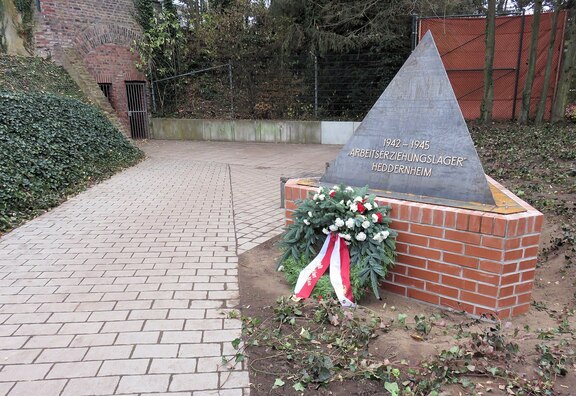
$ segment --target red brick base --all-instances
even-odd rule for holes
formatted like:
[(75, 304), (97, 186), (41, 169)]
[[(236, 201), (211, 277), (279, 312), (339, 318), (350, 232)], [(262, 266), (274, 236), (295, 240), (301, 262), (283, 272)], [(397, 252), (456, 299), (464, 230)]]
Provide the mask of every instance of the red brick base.
[[(502, 319), (527, 312), (530, 305), (541, 231), (543, 223), (543, 215), (497, 183), (493, 182), (500, 190), (524, 208), (526, 212), (508, 215), (490, 213), (378, 197), (377, 202), (391, 207), (392, 228), (398, 231), (396, 263), (382, 285), (386, 290), (429, 303), (462, 311), (475, 315), (493, 314)], [(286, 221), (289, 225), (297, 199), (304, 199), (318, 190), (313, 187), (298, 185), (296, 180), (289, 180), (285, 186)]]

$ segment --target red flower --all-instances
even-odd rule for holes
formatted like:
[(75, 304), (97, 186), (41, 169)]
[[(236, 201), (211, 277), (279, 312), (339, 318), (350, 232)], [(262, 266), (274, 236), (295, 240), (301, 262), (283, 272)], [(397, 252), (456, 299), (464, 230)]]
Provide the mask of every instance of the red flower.
[(382, 222), (383, 217), (381, 213), (379, 212), (378, 211), (375, 215), (377, 216), (377, 222)]
[(361, 202), (358, 202), (357, 205), (359, 213), (363, 214), (365, 211), (366, 210), (364, 206)]
[(335, 195), (337, 193), (335, 191), (331, 191), (329, 195), (332, 199)]

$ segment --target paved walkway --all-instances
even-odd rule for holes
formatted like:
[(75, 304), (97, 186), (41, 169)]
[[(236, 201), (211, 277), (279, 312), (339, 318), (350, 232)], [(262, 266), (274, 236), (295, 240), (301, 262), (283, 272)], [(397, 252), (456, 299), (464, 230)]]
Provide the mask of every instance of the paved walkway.
[(227, 312), (238, 305), (237, 255), (282, 232), (283, 210), (279, 208), (280, 176), (297, 176), (322, 172), (326, 161), (335, 158), (339, 148), (324, 146), (153, 141), (142, 145), (149, 157), (146, 161), (73, 198), (56, 209), (28, 223), (0, 239), (0, 395), (144, 395), (159, 394), (182, 395), (246, 395), (249, 388), (248, 373), (240, 366), (231, 372), (221, 367), (221, 356), (233, 353), (230, 341), (239, 336), (240, 320), (227, 318)]

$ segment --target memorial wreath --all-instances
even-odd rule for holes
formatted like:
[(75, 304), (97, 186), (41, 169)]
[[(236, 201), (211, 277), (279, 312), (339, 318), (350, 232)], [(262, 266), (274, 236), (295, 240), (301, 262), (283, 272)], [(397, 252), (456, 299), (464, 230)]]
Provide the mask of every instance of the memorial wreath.
[[(278, 270), (284, 270), (288, 281), (295, 286), (295, 298), (306, 298), (310, 296), (321, 298), (336, 295), (343, 305), (351, 306), (362, 297), (367, 289), (371, 288), (375, 296), (379, 298), (379, 283), (386, 276), (388, 269), (394, 264), (396, 232), (389, 228), (391, 221), (388, 215), (390, 207), (378, 205), (375, 201), (375, 195), (367, 195), (367, 187), (357, 189), (340, 185), (332, 188), (320, 187), (319, 191), (310, 198), (297, 202), (298, 206), (292, 214), (293, 223), (289, 225), (280, 243), (283, 252), (278, 265)], [(328, 269), (330, 275), (323, 275)]]

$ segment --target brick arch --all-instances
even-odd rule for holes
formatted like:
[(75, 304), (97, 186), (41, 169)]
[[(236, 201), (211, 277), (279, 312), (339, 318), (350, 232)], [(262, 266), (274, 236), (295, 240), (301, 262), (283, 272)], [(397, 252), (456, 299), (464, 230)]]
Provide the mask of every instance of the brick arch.
[(93, 25), (82, 31), (75, 39), (75, 43), (74, 47), (84, 56), (88, 54), (92, 50), (102, 45), (113, 44), (130, 48), (135, 40), (138, 40), (141, 36), (140, 32), (135, 31), (125, 26), (109, 24), (99, 24), (97, 25)]

